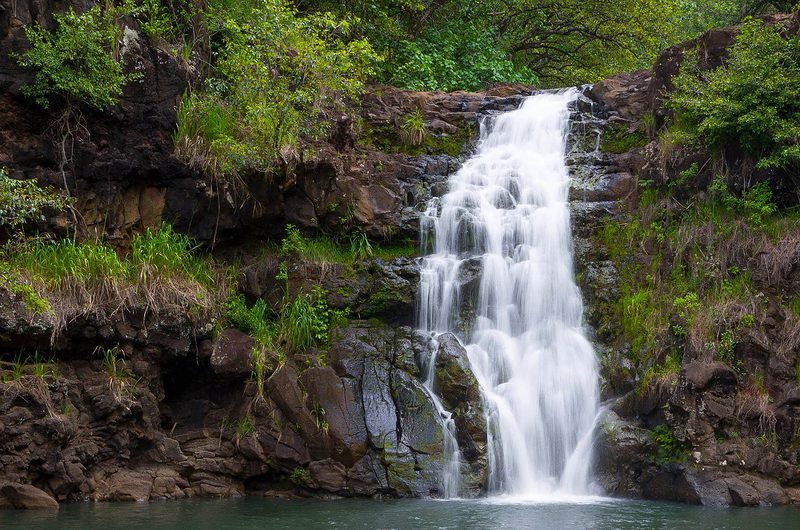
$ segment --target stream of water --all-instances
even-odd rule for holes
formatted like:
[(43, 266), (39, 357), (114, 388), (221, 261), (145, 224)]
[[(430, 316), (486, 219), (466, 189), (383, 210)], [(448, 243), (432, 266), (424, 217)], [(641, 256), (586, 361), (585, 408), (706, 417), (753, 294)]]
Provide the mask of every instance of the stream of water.
[[(518, 110), (503, 114), (484, 124), (476, 153), (449, 179), (449, 193), (430, 202), (422, 220), (422, 248), (431, 250), (422, 263), (419, 308), (419, 326), (432, 334), (455, 332), (467, 349), (472, 369), (480, 384), (487, 409), (489, 475), (488, 492), (528, 499), (561, 498), (591, 493), (592, 432), (598, 409), (598, 377), (595, 353), (582, 332), (582, 299), (574, 281), (568, 204), (569, 174), (565, 161), (570, 103), (578, 96), (575, 89), (552, 93), (543, 93), (527, 98)], [(459, 281), (462, 267), (473, 265), (478, 258), (482, 273), (478, 291), (462, 292)], [(457, 450), (449, 455), (443, 479), (446, 497), (456, 495), (458, 455)], [(447, 419), (444, 431), (452, 429)], [(453, 434), (445, 432), (446, 442)]]

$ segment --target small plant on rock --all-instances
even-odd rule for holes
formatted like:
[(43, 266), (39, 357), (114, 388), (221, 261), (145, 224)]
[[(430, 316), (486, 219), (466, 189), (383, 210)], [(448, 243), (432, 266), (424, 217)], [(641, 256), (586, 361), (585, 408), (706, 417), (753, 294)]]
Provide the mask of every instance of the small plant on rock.
[(247, 416), (237, 421), (235, 430), (237, 439), (240, 439), (250, 435), (254, 435), (256, 432), (256, 428), (250, 417)]
[(319, 402), (315, 402), (312, 408), (311, 412), (313, 417), (314, 417), (317, 429), (322, 431), (325, 436), (328, 436), (329, 424), (326, 418), (326, 412)]
[(662, 465), (678, 462), (682, 462), (686, 460), (688, 453), (688, 448), (686, 443), (678, 440), (670, 426), (666, 424), (660, 424), (652, 430), (652, 436), (658, 447), (656, 462)]
[(421, 111), (417, 108), (413, 113), (406, 115), (403, 119), (401, 127), (401, 139), (404, 144), (412, 146), (418, 146), (423, 143), (426, 135), (426, 128), (423, 115)]
[(109, 378), (108, 385), (116, 399), (119, 400), (127, 392), (128, 397), (132, 400), (135, 383), (124, 359), (124, 352), (117, 346), (110, 348), (105, 348), (100, 346), (94, 351), (101, 355)]
[(309, 485), (311, 482), (311, 478), (310, 474), (308, 470), (300, 467), (296, 467), (292, 472), (290, 476), (290, 481), (294, 484), (299, 487), (303, 487)]

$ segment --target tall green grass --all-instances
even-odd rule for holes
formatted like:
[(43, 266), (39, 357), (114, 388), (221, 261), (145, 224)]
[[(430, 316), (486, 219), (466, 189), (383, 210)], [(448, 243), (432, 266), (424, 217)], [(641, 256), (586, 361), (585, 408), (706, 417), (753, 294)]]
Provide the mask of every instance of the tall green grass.
[(254, 346), (251, 355), (253, 378), (256, 382), (258, 395), (263, 397), (263, 385), (271, 370), (284, 363), (290, 353), (301, 353), (315, 346), (323, 345), (329, 342), (333, 328), (346, 321), (349, 311), (332, 309), (327, 304), (325, 291), (317, 287), (310, 292), (302, 292), (291, 298), (287, 296), (283, 300), (279, 311), (272, 311), (263, 300), (259, 299), (249, 307), (242, 295), (233, 296), (225, 302), (226, 318), (230, 324), (250, 334), (254, 339)]
[(175, 232), (169, 224), (163, 224), (159, 230), (154, 231), (149, 228), (142, 234), (135, 235), (132, 242), (130, 260), (134, 270), (138, 270), (140, 277), (145, 280), (149, 274), (163, 277), (182, 276), (203, 285), (210, 285), (213, 281), (213, 271), (208, 260), (198, 256), (195, 252), (199, 246), (189, 236)]
[(38, 239), (29, 239), (3, 249), (0, 255), (0, 269), (20, 280), (15, 283), (27, 285), (48, 302), (56, 335), (68, 320), (79, 314), (112, 312), (144, 305), (149, 310), (176, 308), (191, 309), (194, 315), (211, 315), (226, 292), (226, 278), (215, 270), (210, 260), (198, 256), (196, 243), (190, 237), (175, 232), (170, 225), (164, 224), (157, 230), (150, 230), (133, 237), (130, 254), (122, 255), (109, 245), (101, 241), (78, 242), (73, 239), (65, 239), (54, 242)]
[(114, 249), (104, 243), (78, 243), (73, 239), (64, 239), (54, 243), (35, 238), (8, 256), (12, 266), (26, 273), (34, 282), (41, 282), (52, 288), (59, 288), (70, 282), (86, 285), (128, 278), (130, 271), (130, 264), (120, 259)]
[(299, 229), (290, 224), (286, 228), (286, 236), (281, 242), (278, 252), (280, 256), (299, 259), (316, 263), (336, 263), (346, 265), (352, 265), (357, 262), (375, 258), (379, 258), (387, 261), (400, 257), (408, 257), (415, 256), (418, 251), (417, 246), (411, 242), (386, 245), (372, 244), (363, 232), (355, 232), (348, 237), (346, 244), (338, 243), (325, 235), (310, 237), (304, 236)]

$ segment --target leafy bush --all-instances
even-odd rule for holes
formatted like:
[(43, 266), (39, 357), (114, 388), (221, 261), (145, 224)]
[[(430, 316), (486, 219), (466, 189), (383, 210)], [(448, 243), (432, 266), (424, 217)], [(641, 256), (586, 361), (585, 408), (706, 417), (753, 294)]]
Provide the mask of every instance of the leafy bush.
[(365, 260), (373, 257), (374, 253), (373, 248), (366, 235), (363, 233), (353, 234), (350, 239), (350, 247), (351, 253), (356, 260)]
[(40, 26), (26, 26), (25, 33), (32, 47), (17, 57), (19, 65), (36, 69), (34, 82), (21, 88), (24, 95), (34, 98), (37, 103), (47, 108), (55, 97), (60, 97), (68, 103), (80, 101), (101, 110), (116, 103), (121, 95), (123, 87), (127, 82), (137, 78), (139, 73), (125, 73), (115, 53), (120, 31), (116, 24), (116, 17), (122, 14), (117, 8), (111, 7), (105, 10), (95, 6), (79, 15), (71, 8), (66, 14), (54, 14), (57, 28), (52, 32)]
[[(372, 73), (377, 57), (367, 41), (360, 39), (348, 40), (351, 25), (345, 20), (338, 20), (326, 12), (300, 17), (286, 0), (263, 0), (232, 6), (223, 0), (210, 2), (207, 17), (208, 26), (222, 38), (218, 44), (214, 76), (208, 81), (206, 92), (192, 96), (195, 100), (184, 104), (178, 123), (178, 143), (192, 144), (195, 134), (202, 139), (206, 150), (203, 156), (217, 159), (208, 166), (218, 167), (223, 174), (231, 174), (244, 169), (268, 172), (282, 159), (289, 159), (298, 149), (302, 138), (316, 139), (326, 134), (330, 123), (324, 116), (341, 110), (344, 100), (361, 94), (365, 79)], [(225, 127), (214, 126), (224, 116)]]
[(737, 145), (746, 153), (754, 157), (758, 168), (780, 168), (797, 167), (800, 162), (800, 144), (796, 141), (800, 133), (800, 41), (797, 37), (783, 38), (779, 27), (768, 25), (758, 20), (749, 20), (741, 26), (740, 32), (730, 50), (728, 59), (724, 65), (709, 71), (699, 72), (696, 61), (686, 59), (675, 81), (676, 90), (668, 102), (668, 107), (675, 111), (677, 125), (692, 138), (710, 148), (720, 150), (731, 145)]
[(325, 291), (315, 286), (310, 293), (300, 293), (292, 301), (284, 300), (279, 319), (279, 326), (281, 330), (281, 335), (290, 350), (295, 351), (305, 350), (315, 345), (328, 343), (332, 329), (346, 319), (348, 312), (344, 310), (337, 310), (329, 307), (326, 300)]
[(479, 90), (492, 83), (503, 82), (538, 83), (538, 79), (529, 69), (514, 65), (495, 37), (495, 30), (490, 24), (470, 20), (454, 19), (444, 21), (442, 25), (432, 26), (419, 37), (413, 40), (401, 40), (393, 44), (387, 51), (387, 60), (383, 75), (386, 81), (400, 87), (415, 90), (437, 90), (442, 91), (465, 90)]
[(654, 440), (658, 446), (658, 450), (656, 460), (659, 464), (666, 464), (685, 461), (688, 455), (688, 449), (687, 445), (676, 438), (672, 429), (666, 424), (660, 424), (651, 431)]
[(765, 218), (776, 212), (777, 208), (772, 201), (772, 191), (768, 182), (759, 182), (743, 192), (740, 197), (733, 195), (728, 189), (727, 185), (722, 177), (717, 176), (708, 189), (716, 207), (723, 209), (729, 214), (739, 214), (745, 216), (754, 226), (761, 226)]
[(46, 211), (60, 211), (67, 207), (69, 203), (67, 199), (58, 195), (50, 188), (42, 188), (38, 186), (35, 180), (19, 180), (10, 178), (4, 168), (0, 168), (0, 227), (6, 227), (13, 230), (21, 228), (27, 221), (42, 220)]
[(300, 467), (296, 467), (292, 472), (290, 476), (290, 479), (292, 483), (299, 487), (308, 486), (312, 481), (311, 476), (308, 470)]

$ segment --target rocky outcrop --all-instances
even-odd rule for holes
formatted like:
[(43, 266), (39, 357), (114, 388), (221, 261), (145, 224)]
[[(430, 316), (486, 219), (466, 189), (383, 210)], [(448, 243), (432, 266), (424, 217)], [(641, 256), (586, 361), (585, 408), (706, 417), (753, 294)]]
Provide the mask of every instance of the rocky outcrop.
[(57, 509), (59, 506), (56, 500), (43, 491), (31, 485), (15, 484), (7, 484), (0, 487), (0, 508), (27, 509)]
[[(20, 358), (16, 369), (3, 362), (4, 383), (0, 383), (0, 448), (5, 456), (0, 463), (0, 474), (7, 483), (0, 496), (0, 506), (37, 507), (67, 500), (142, 500), (196, 496), (224, 496), (278, 492), (348, 496), (439, 496), (443, 451), (442, 421), (421, 379), (419, 364), (431, 355), (429, 340), (405, 327), (390, 327), (377, 323), (355, 322), (339, 332), (330, 347), (290, 359), (276, 368), (260, 390), (249, 376), (251, 339), (235, 330), (226, 330), (211, 342), (208, 331), (195, 330), (194, 340), (181, 345), (159, 339), (158, 323), (175, 316), (152, 314), (137, 324), (134, 319), (69, 323), (64, 335), (84, 338), (57, 345), (55, 359), (41, 361), (37, 372), (32, 361)], [(119, 342), (117, 358), (102, 357), (88, 350), (87, 329), (104, 325), (112, 330), (108, 342)], [(467, 396), (457, 391), (458, 410), (469, 411), (475, 421), (475, 382), (464, 365), (446, 372), (473, 385)], [(13, 319), (4, 319), (3, 338), (12, 340), (20, 330)], [(480, 425), (470, 429), (470, 439), (480, 439)], [(136, 338), (146, 329), (148, 339), (140, 343)]]
[[(483, 93), (419, 93), (378, 86), (369, 88), (361, 106), (333, 123), (328, 139), (303, 146), (297, 157), (272, 174), (243, 174), (239, 183), (214, 180), (195, 171), (175, 155), (173, 141), (177, 108), (181, 95), (199, 79), (204, 49), (198, 50), (190, 63), (145, 38), (132, 19), (126, 19), (120, 53), (127, 68), (143, 75), (126, 86), (119, 104), (104, 113), (81, 106), (81, 132), (67, 135), (67, 153), (61, 151), (62, 132), (56, 126), (62, 108), (40, 109), (20, 95), (20, 87), (31, 80), (33, 74), (20, 68), (8, 52), (20, 53), (28, 47), (23, 28), (33, 22), (53, 27), (52, 13), (71, 6), (81, 12), (88, 4), (2, 0), (0, 12), (0, 94), (0, 165), (10, 168), (13, 178), (33, 178), (74, 195), (78, 229), (88, 234), (101, 234), (108, 240), (125, 247), (132, 233), (166, 222), (206, 243), (236, 245), (281, 233), (287, 222), (301, 227), (339, 234), (356, 229), (377, 240), (413, 238), (418, 230), (416, 206), (459, 165), (459, 157), (477, 135), (479, 114), (515, 108), (525, 87), (500, 86)], [(412, 145), (401, 137), (404, 118), (419, 111), (424, 121), (423, 142)]]
[[(781, 274), (781, 280), (765, 281), (761, 260), (754, 255), (746, 260), (764, 299), (765, 311), (748, 331), (737, 331), (737, 344), (725, 361), (712, 359), (677, 341), (667, 345), (683, 354), (679, 374), (659, 375), (640, 363), (645, 352), (633, 351), (621, 332), (624, 323), (611, 319), (623, 293), (618, 263), (611, 260), (601, 233), (624, 212), (636, 216), (640, 181), (649, 180), (661, 185), (675, 181), (692, 164), (708, 157), (694, 148), (677, 148), (665, 153), (651, 135), (669, 113), (663, 106), (683, 55), (697, 51), (702, 70), (722, 64), (737, 28), (708, 31), (696, 39), (665, 50), (652, 70), (620, 75), (595, 85), (585, 94), (595, 103), (590, 114), (575, 119), (570, 141), (580, 151), (570, 159), (575, 182), (570, 193), (576, 272), (586, 305), (585, 318), (590, 327), (602, 366), (602, 390), (608, 410), (597, 431), (596, 481), (611, 495), (660, 499), (719, 506), (749, 506), (796, 503), (800, 474), (796, 437), (799, 410), (793, 404), (797, 386), (796, 374), (792, 370), (800, 361), (794, 338), (796, 320), (766, 298), (794, 291), (790, 274)], [(706, 187), (712, 175), (700, 170), (685, 189), (675, 186), (676, 201), (691, 201), (691, 194)], [(797, 14), (768, 17), (767, 23), (781, 23), (788, 33), (797, 32), (800, 22)], [(727, 164), (734, 169), (739, 163), (735, 152), (727, 152)], [(647, 249), (630, 248), (629, 263), (636, 263), (638, 253)], [(779, 203), (781, 187), (774, 187)], [(596, 141), (597, 150), (586, 149)]]

